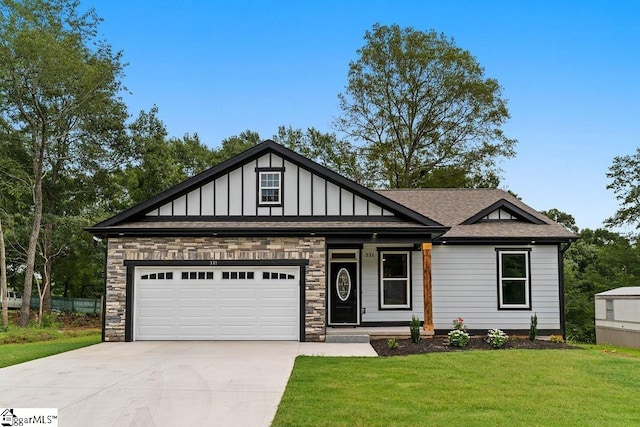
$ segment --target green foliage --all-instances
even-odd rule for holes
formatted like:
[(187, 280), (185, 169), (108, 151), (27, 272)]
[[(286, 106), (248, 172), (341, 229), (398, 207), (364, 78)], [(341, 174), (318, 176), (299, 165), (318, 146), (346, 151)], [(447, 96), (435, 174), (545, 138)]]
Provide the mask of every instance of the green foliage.
[(486, 339), (485, 337), (486, 342), (490, 344), (492, 348), (498, 349), (503, 348), (506, 344), (509, 338), (509, 336), (500, 329), (490, 329), (487, 334)]
[(537, 333), (537, 321), (538, 323), (537, 317), (537, 313), (535, 313), (535, 314), (531, 316), (531, 320), (530, 325), (529, 332), (528, 336), (530, 341), (534, 341), (536, 339)]
[(594, 294), (623, 286), (627, 286), (638, 283), (640, 279), (640, 248), (636, 242), (617, 233), (603, 229), (592, 230), (584, 229), (578, 233), (579, 240), (571, 245), (564, 255), (566, 327), (566, 336), (569, 341), (591, 343), (595, 342), (595, 332), (594, 319), (595, 315), (594, 302)]
[[(101, 339), (100, 333), (94, 330), (81, 334), (77, 334), (74, 336), (58, 338), (51, 340), (39, 341), (16, 344), (3, 344), (0, 350), (0, 368), (26, 362), (32, 360), (53, 355), (99, 343)], [(2, 338), (2, 334), (0, 334), (0, 339)]]
[(631, 155), (621, 156), (615, 157), (612, 164), (609, 169), (607, 176), (611, 181), (607, 188), (613, 191), (617, 199), (620, 203), (620, 207), (613, 217), (607, 219), (606, 224), (612, 226), (633, 225), (636, 229), (640, 228), (640, 148), (637, 148), (635, 153)]
[(421, 322), (418, 316), (412, 316), (410, 323), (410, 333), (412, 342), (417, 343), (420, 341), (420, 332)]
[(550, 350), (468, 351), (385, 358), (340, 358), (298, 357), (296, 361), (273, 423), (273, 427), (296, 426), (448, 426), (462, 425), (475, 426), (541, 426), (640, 425), (640, 417), (636, 404), (640, 399), (639, 351), (634, 357), (597, 350)]
[(563, 343), (564, 341), (565, 340), (561, 337), (563, 336), (554, 335), (551, 335), (550, 337), (550, 341), (554, 343)]
[(388, 348), (393, 350), (397, 350), (399, 345), (396, 339), (394, 338), (389, 338), (387, 342)]
[(367, 171), (365, 185), (376, 187), (409, 188), (436, 185), (445, 187), (460, 186), (497, 186), (499, 179), (498, 160), (514, 156), (515, 140), (506, 137), (501, 128), (509, 117), (501, 87), (495, 79), (485, 77), (484, 70), (471, 53), (456, 46), (453, 40), (433, 31), (424, 32), (395, 25), (388, 26), (377, 24), (364, 35), (365, 44), (358, 52), (358, 58), (349, 65), (348, 82), (345, 92), (339, 95), (342, 116), (336, 120), (335, 127), (350, 136), (358, 146), (356, 155), (362, 169)]
[(449, 345), (460, 347), (465, 347), (468, 345), (470, 336), (466, 331), (466, 326), (464, 323), (464, 318), (458, 317), (452, 321), (453, 325), (452, 330), (448, 333)]

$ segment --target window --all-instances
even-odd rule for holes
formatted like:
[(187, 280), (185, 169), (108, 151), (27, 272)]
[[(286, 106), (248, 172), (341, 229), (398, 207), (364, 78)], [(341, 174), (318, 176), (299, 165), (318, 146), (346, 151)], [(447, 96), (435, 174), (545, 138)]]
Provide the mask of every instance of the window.
[(268, 171), (264, 172), (259, 172), (259, 205), (279, 205), (282, 203), (281, 198), (281, 192), (282, 188), (281, 183), (281, 171)]
[(381, 309), (403, 309), (410, 308), (410, 279), (409, 275), (410, 269), (410, 253), (407, 251), (400, 252), (396, 251), (390, 252), (380, 252), (380, 257), (381, 281), (380, 285)]
[(498, 280), (499, 308), (504, 309), (530, 309), (530, 292), (529, 251), (515, 250), (498, 250)]
[(614, 314), (614, 301), (607, 298), (606, 303), (606, 320), (613, 320), (615, 319)]

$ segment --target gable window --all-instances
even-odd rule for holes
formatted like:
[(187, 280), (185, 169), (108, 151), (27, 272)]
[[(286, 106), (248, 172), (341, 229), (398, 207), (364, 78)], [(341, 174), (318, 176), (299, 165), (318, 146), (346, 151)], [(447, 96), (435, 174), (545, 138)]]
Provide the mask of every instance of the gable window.
[(499, 309), (531, 309), (530, 294), (530, 264), (529, 260), (530, 252), (527, 250), (517, 250), (498, 250), (498, 283)]
[(266, 171), (258, 171), (258, 182), (259, 190), (258, 199), (259, 205), (266, 205), (270, 206), (282, 204), (282, 171), (270, 170)]
[(406, 309), (411, 307), (410, 286), (410, 252), (406, 251), (380, 251), (380, 305), (382, 309)]

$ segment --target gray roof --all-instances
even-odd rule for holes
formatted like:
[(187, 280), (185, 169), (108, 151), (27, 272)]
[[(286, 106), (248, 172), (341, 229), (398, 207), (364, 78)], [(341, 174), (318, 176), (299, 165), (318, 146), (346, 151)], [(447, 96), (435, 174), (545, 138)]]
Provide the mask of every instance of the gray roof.
[(640, 296), (640, 286), (630, 286), (628, 287), (622, 287), (602, 292), (595, 295), (597, 296)]
[[(377, 190), (380, 194), (405, 206), (446, 226), (451, 228), (441, 239), (501, 239), (510, 238), (517, 239), (574, 240), (578, 237), (566, 229), (522, 202), (512, 195), (505, 191), (497, 189), (395, 189), (393, 190)], [(528, 221), (481, 221), (471, 224), (462, 224), (467, 220), (500, 201), (504, 201), (512, 205), (538, 220), (539, 224), (532, 223)]]

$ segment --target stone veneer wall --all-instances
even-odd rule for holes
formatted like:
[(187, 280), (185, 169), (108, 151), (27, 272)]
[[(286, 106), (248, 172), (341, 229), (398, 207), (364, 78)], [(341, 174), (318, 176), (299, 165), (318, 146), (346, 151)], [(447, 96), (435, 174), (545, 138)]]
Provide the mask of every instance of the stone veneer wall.
[(106, 275), (105, 341), (125, 341), (126, 283), (126, 273), (125, 260), (234, 260), (309, 259), (309, 264), (306, 269), (305, 310), (305, 333), (307, 341), (325, 341), (325, 239), (321, 237), (242, 238), (194, 237), (154, 237), (142, 238), (125, 237), (121, 238), (109, 238)]

